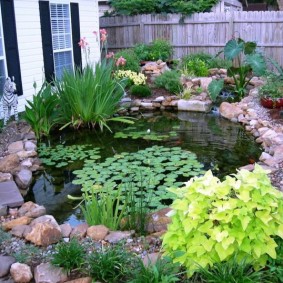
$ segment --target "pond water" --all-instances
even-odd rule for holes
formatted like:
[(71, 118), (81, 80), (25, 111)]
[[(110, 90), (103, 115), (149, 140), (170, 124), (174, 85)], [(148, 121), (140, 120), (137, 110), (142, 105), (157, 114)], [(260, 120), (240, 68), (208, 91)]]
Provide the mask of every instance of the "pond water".
[[(253, 137), (244, 131), (243, 127), (212, 114), (185, 112), (174, 113), (170, 112), (143, 114), (132, 126), (117, 123), (111, 124), (112, 134), (105, 129), (102, 133), (86, 129), (77, 131), (64, 131), (52, 136), (49, 140), (44, 142), (45, 147), (60, 145), (59, 150), (64, 155), (64, 147), (72, 145), (88, 145), (87, 149), (101, 148), (97, 156), (95, 151), (91, 153), (94, 159), (99, 158), (95, 162), (103, 162), (108, 158), (125, 152), (134, 153), (155, 146), (162, 146), (166, 148), (180, 149), (194, 153), (197, 159), (202, 165), (204, 170), (210, 169), (220, 178), (235, 172), (237, 168), (257, 160), (261, 152), (260, 148), (254, 141)], [(63, 163), (59, 160), (44, 167), (45, 171), (37, 172), (30, 192), (26, 198), (46, 207), (48, 215), (52, 213), (59, 223), (69, 222), (73, 226), (77, 225), (82, 219), (80, 209), (75, 207), (76, 203), (68, 199), (67, 195), (80, 195), (81, 186), (72, 183), (75, 177), (74, 170), (82, 169), (84, 165), (83, 155), (77, 156), (71, 153), (69, 157), (75, 160), (71, 164)], [(112, 160), (108, 160), (109, 167)]]

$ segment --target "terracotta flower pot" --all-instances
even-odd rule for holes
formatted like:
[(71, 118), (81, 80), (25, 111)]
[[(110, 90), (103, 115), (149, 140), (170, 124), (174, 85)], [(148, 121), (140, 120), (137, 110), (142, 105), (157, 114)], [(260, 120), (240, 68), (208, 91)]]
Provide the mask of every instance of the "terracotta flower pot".
[(272, 109), (276, 108), (280, 108), (283, 107), (283, 98), (274, 99), (267, 97), (263, 98), (261, 98), (261, 105), (265, 107), (266, 108)]

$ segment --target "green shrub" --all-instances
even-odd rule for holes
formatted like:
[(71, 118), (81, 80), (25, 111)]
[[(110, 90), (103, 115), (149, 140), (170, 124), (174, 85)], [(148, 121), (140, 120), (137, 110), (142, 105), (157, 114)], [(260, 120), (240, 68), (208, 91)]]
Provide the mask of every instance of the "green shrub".
[(218, 263), (217, 263), (212, 267), (208, 269), (202, 268), (198, 269), (198, 275), (201, 279), (201, 282), (220, 283), (236, 283), (234, 282), (241, 283), (270, 282), (270, 283), (275, 281), (271, 281), (272, 277), (267, 274), (269, 273), (261, 269), (262, 270), (255, 271), (251, 264), (246, 263), (245, 259), (238, 262), (235, 257), (227, 261)]
[(155, 13), (179, 13), (185, 15), (190, 15), (194, 13), (201, 12), (208, 12), (219, 0), (194, 1), (178, 0), (166, 0), (168, 1), (154, 0), (112, 0), (110, 3), (113, 8), (114, 8), (116, 13), (122, 15), (131, 15)]
[(60, 109), (60, 117), (59, 122), (66, 126), (71, 125), (75, 128), (78, 128), (83, 125), (94, 126), (98, 125), (101, 130), (105, 127), (109, 129), (108, 121), (117, 121), (130, 122), (129, 120), (123, 119), (120, 117), (113, 117), (117, 109), (119, 103), (124, 94), (124, 89), (123, 87), (126, 83), (126, 81), (113, 79), (112, 74), (112, 63), (104, 61), (96, 64), (94, 69), (92, 66), (88, 66), (82, 71), (76, 70), (74, 74), (66, 72), (64, 73), (61, 81), (56, 81), (55, 84), (59, 99)]
[(115, 246), (102, 247), (102, 249), (95, 251), (91, 253), (87, 260), (87, 268), (88, 272), (93, 279), (97, 281), (107, 282), (111, 283), (122, 282), (129, 282), (125, 280), (132, 276), (131, 275), (132, 271), (131, 270), (135, 268), (136, 260), (136, 256), (129, 252), (127, 252), (125, 248), (120, 245), (113, 245)]
[(120, 70), (130, 70), (137, 73), (140, 72), (140, 68), (139, 59), (135, 52), (131, 49), (124, 49), (126, 50), (122, 50), (116, 53), (114, 58), (117, 59), (121, 57), (124, 57), (122, 58), (126, 59), (126, 64), (123, 66), (118, 66), (117, 68)]
[(165, 257), (163, 258), (158, 258), (156, 262), (154, 263), (149, 262), (149, 263), (146, 267), (141, 259), (140, 259), (138, 263), (139, 263), (137, 267), (134, 271), (134, 279), (129, 281), (131, 283), (171, 283), (180, 281), (180, 280), (177, 273), (179, 272), (179, 265), (175, 264), (173, 264), (171, 260), (169, 258)]
[(117, 230), (118, 229), (125, 211), (127, 204), (127, 200), (122, 202), (121, 193), (122, 191), (120, 187), (116, 190), (107, 187), (107, 184), (103, 190), (103, 188), (99, 189), (94, 186), (89, 190), (82, 193), (83, 199), (83, 204), (81, 207), (84, 217), (89, 226), (102, 224), (113, 230)]
[(32, 261), (36, 259), (36, 257), (40, 257), (40, 249), (37, 247), (31, 244), (25, 244), (20, 250), (14, 253), (12, 253), (12, 255), (16, 260), (16, 262), (23, 263), (27, 264), (32, 262)]
[(134, 46), (134, 51), (136, 55), (139, 59), (141, 61), (145, 61), (149, 60), (149, 45), (147, 45), (143, 43), (139, 43)]
[(212, 57), (211, 59), (207, 61), (207, 64), (209, 69), (212, 68), (220, 68), (218, 69), (222, 68), (227, 69), (231, 67), (232, 65), (231, 61), (218, 57)]
[(184, 265), (187, 269), (188, 274), (192, 275), (200, 266), (205, 268), (219, 262), (227, 261), (234, 255), (238, 263), (245, 258), (248, 263), (252, 263), (256, 269), (265, 266), (268, 256), (276, 259), (276, 243), (273, 238), (278, 235), (283, 238), (283, 201), (282, 194), (273, 187), (265, 171), (256, 164), (253, 172), (241, 170), (233, 176), (229, 176), (222, 182), (209, 171), (202, 177), (192, 179), (182, 188), (176, 191), (178, 198), (172, 205), (172, 223), (168, 226), (168, 230), (163, 239), (163, 246), (165, 253), (173, 257), (175, 261)]
[(55, 250), (56, 248), (56, 252), (53, 254), (51, 262), (53, 265), (61, 267), (69, 274), (73, 270), (82, 268), (83, 265), (85, 261), (85, 251), (83, 247), (78, 241), (76, 238), (72, 238), (69, 242), (62, 242), (57, 244)]
[(149, 45), (149, 49), (148, 60), (155, 61), (156, 61), (160, 59), (163, 61), (169, 60), (173, 53), (173, 48), (169, 41), (168, 41), (164, 39), (156, 39)]
[(133, 85), (130, 89), (130, 94), (137, 97), (146, 97), (151, 96), (152, 92), (151, 94), (151, 89), (146, 85)]
[(57, 109), (59, 104), (59, 100), (56, 94), (52, 94), (51, 84), (44, 83), (41, 88), (39, 92), (35, 95), (31, 101), (27, 101), (27, 105), (25, 107), (25, 112), (23, 115), (23, 119), (27, 121), (30, 125), (35, 133), (38, 140), (43, 135), (48, 136), (51, 130), (56, 124), (57, 113)]
[(171, 71), (166, 71), (155, 79), (154, 84), (158, 87), (163, 88), (174, 94), (179, 93), (181, 92), (183, 88), (180, 82), (180, 75), (177, 71), (173, 70)]

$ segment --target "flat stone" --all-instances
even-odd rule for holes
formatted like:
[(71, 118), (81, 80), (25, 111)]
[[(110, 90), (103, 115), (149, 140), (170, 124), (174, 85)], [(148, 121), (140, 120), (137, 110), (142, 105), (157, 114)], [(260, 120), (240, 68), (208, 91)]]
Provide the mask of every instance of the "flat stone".
[(10, 230), (19, 225), (26, 225), (30, 224), (30, 223), (32, 220), (33, 219), (25, 216), (23, 216), (18, 218), (2, 223), (2, 226), (4, 230)]
[(7, 181), (9, 182), (4, 182), (0, 183), (0, 205), (2, 205), (10, 207), (16, 207), (21, 206), (24, 202), (23, 198), (15, 182), (13, 181)]
[(24, 146), (22, 141), (18, 141), (11, 143), (8, 147), (8, 151), (10, 154), (19, 152), (20, 151), (24, 149)]
[(4, 173), (0, 172), (0, 183), (3, 182), (9, 181), (13, 181), (13, 178), (12, 174), (8, 173)]
[(112, 231), (105, 237), (105, 241), (108, 241), (110, 243), (117, 243), (122, 240), (127, 239), (131, 237), (133, 233), (132, 231)]
[(33, 157), (37, 156), (37, 152), (32, 150), (33, 151), (29, 151), (24, 150), (20, 151), (16, 153), (18, 157), (22, 160), (30, 157)]
[(8, 275), (8, 274), (10, 270), (11, 265), (14, 263), (15, 263), (15, 258), (11, 256), (4, 256), (0, 255), (0, 278), (5, 276)]
[(0, 205), (0, 218), (2, 216), (6, 216), (7, 214), (7, 206), (5, 205)]
[(64, 272), (62, 268), (60, 268), (53, 266), (49, 263), (43, 263), (35, 267), (34, 274), (35, 282), (38, 283), (59, 283), (66, 282), (68, 277), (66, 272)]
[(192, 100), (188, 100), (180, 99), (177, 104), (177, 107), (179, 111), (184, 111), (203, 112), (209, 112), (211, 108), (212, 102), (210, 101), (204, 101)]

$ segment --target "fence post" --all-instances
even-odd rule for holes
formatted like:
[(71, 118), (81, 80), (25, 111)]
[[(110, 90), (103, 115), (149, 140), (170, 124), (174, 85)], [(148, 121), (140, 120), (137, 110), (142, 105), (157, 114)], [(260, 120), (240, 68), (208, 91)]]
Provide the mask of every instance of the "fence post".
[(144, 23), (144, 19), (143, 16), (140, 20), (140, 35), (139, 42), (141, 43), (145, 43), (145, 30), (144, 25), (145, 27)]
[(229, 22), (228, 27), (228, 37), (229, 37), (227, 41), (233, 38), (234, 36), (235, 31), (234, 30), (234, 12), (230, 12)]

